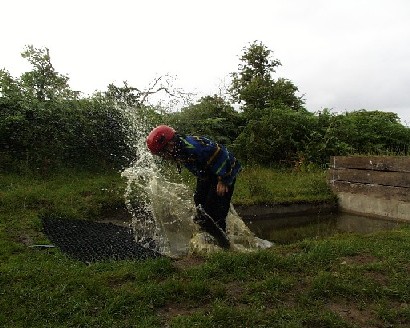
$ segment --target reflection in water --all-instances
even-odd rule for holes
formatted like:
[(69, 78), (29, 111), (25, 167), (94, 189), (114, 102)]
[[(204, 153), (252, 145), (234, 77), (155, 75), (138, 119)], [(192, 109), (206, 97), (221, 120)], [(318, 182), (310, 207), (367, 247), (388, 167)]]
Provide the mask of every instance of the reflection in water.
[(389, 220), (355, 215), (344, 213), (337, 214), (301, 216), (289, 216), (281, 218), (265, 218), (245, 221), (251, 231), (261, 238), (269, 240), (278, 243), (286, 244), (309, 238), (321, 238), (334, 235), (340, 233), (360, 233), (365, 234), (380, 231), (394, 229), (404, 223)]

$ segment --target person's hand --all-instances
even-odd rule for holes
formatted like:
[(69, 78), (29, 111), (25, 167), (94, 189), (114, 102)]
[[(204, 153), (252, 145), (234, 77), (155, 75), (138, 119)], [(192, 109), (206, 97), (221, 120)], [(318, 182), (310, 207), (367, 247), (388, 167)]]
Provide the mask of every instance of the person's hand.
[(219, 181), (217, 185), (217, 192), (218, 196), (224, 196), (228, 191), (228, 187), (227, 185), (220, 181)]

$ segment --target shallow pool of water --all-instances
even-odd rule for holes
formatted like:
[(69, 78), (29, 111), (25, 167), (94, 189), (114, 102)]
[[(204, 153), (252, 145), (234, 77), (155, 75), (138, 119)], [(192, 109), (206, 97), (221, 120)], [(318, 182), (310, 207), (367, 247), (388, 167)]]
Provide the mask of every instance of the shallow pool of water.
[(309, 238), (321, 238), (331, 236), (340, 233), (360, 233), (365, 234), (397, 228), (405, 223), (389, 220), (355, 215), (344, 213), (333, 214), (329, 214), (302, 216), (291, 216), (280, 218), (268, 218), (249, 220), (244, 220), (251, 231), (261, 238), (281, 244), (286, 244)]

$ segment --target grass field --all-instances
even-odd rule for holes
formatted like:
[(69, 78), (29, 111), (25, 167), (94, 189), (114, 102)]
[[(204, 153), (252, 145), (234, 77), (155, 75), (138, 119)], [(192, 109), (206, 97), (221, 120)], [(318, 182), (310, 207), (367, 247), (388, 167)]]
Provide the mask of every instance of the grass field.
[[(29, 246), (48, 242), (42, 231), (40, 216), (45, 215), (63, 218), (78, 218), (94, 220), (116, 214), (123, 206), (124, 181), (117, 172), (101, 174), (82, 172), (64, 172), (47, 178), (0, 174), (0, 327), (315, 327), (410, 327), (410, 229), (407, 225), (395, 230), (368, 235), (344, 234), (319, 240), (307, 239), (287, 245), (278, 245), (269, 250), (247, 253), (221, 252), (205, 256), (191, 256), (177, 260), (166, 258), (143, 261), (98, 262), (88, 265), (68, 258), (57, 249), (37, 249)], [(326, 185), (324, 172), (300, 173), (270, 171), (266, 169), (244, 169), (238, 182), (234, 200), (237, 204), (335, 201)]]

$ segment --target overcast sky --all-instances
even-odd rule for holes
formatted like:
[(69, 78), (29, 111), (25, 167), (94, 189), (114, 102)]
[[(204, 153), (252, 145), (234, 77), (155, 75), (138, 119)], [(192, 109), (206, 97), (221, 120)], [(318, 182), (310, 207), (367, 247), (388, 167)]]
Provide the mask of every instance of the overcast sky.
[(131, 85), (144, 88), (156, 77), (168, 74), (175, 77), (175, 86), (200, 95), (214, 94), (225, 84), (229, 83), (229, 73), (237, 71), (240, 56), (244, 48), (256, 39), (266, 45), (282, 63), (275, 76), (290, 79), (304, 95), (307, 109), (313, 112), (329, 107), (336, 113), (360, 109), (391, 111), (397, 113), (405, 125), (410, 125), (410, 0), (227, 0), (69, 0), (1, 0), (1, 35), (0, 68), (6, 68), (15, 78), (31, 67), (20, 55), (26, 45), (49, 48), (55, 71), (69, 76), (71, 88), (89, 94), (97, 90), (104, 91), (109, 83), (120, 85), (125, 79)]

